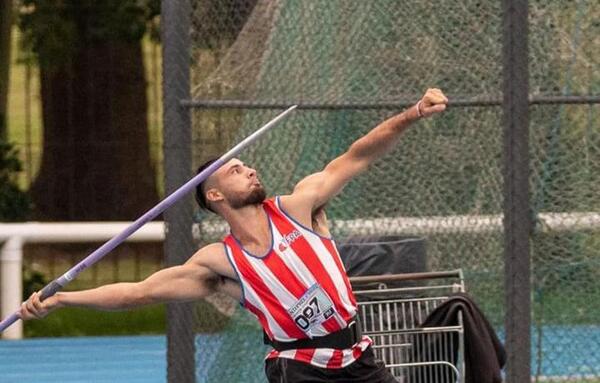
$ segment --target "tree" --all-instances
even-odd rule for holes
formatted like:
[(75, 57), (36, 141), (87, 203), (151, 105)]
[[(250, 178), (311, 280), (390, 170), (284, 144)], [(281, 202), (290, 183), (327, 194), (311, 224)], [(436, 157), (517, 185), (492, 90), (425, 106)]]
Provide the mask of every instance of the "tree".
[(9, 79), (9, 74), (11, 50), (12, 11), (13, 13), (12, 0), (0, 0), (0, 139), (6, 139), (7, 135), (7, 117), (6, 119)]
[(15, 180), (15, 175), (21, 171), (21, 165), (14, 147), (0, 138), (0, 221), (21, 221), (26, 220), (30, 212), (30, 202), (28, 197), (18, 186)]
[(108, 0), (100, 2), (92, 0), (24, 0), (20, 23), (26, 39), (39, 61), (44, 132), (43, 152), (40, 173), (30, 189), (38, 218), (58, 220), (100, 220), (133, 219), (155, 204), (158, 198), (155, 181), (155, 173), (150, 160), (146, 93), (141, 44), (149, 20), (158, 14), (159, 4), (158, 0)]

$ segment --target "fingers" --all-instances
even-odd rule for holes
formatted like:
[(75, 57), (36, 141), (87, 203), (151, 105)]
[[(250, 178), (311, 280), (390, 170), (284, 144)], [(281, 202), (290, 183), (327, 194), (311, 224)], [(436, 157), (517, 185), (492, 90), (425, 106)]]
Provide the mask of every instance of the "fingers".
[(34, 292), (29, 298), (29, 299), (22, 304), (21, 309), (21, 317), (23, 320), (34, 319), (39, 317), (35, 311), (35, 307), (32, 302), (33, 298), (36, 294)]
[(40, 301), (38, 292), (34, 292), (27, 301), (22, 304), (19, 313), (20, 318), (24, 320), (35, 319), (39, 319), (43, 318), (47, 315), (48, 311), (44, 304)]
[(34, 292), (32, 295), (32, 303), (36, 312), (40, 314), (44, 312), (45, 310), (41, 301), (40, 298), (39, 292)]
[(20, 308), (19, 313), (19, 318), (23, 320), (27, 320), (35, 318), (35, 317), (32, 312), (28, 309), (27, 302), (23, 302)]
[(428, 112), (432, 114), (436, 113), (440, 113), (444, 111), (446, 108), (446, 104), (438, 104), (429, 108)]
[(423, 99), (425, 106), (430, 106), (440, 104), (445, 104), (449, 103), (447, 98), (440, 89), (436, 88), (431, 88), (429, 89), (428, 89)]
[(429, 88), (426, 92), (421, 101), (422, 109), (421, 113), (425, 118), (434, 114), (443, 112), (446, 108), (448, 103), (448, 99), (440, 89), (436, 88)]

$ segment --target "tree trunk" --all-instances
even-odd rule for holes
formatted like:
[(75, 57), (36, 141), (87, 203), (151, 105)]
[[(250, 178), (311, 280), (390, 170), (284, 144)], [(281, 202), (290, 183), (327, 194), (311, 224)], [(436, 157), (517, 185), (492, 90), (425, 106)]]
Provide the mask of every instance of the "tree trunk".
[(9, 72), (11, 61), (11, 41), (12, 19), (12, 14), (13, 10), (12, 5), (12, 0), (0, 0), (0, 141), (5, 140), (7, 136), (7, 106), (9, 79)]
[(155, 182), (155, 173), (150, 160), (147, 114), (146, 85), (142, 58), (141, 41), (98, 41), (80, 45), (60, 66), (53, 68), (41, 68), (41, 89), (44, 129), (43, 157), (39, 174), (32, 187), (32, 194), (39, 219), (66, 220), (129, 220), (137, 218), (156, 203), (158, 199)]

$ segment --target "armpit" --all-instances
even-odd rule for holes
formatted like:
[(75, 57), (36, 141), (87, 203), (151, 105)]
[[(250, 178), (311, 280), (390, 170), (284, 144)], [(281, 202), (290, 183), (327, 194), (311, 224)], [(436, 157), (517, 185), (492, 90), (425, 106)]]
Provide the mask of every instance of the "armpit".
[(313, 212), (312, 217), (312, 227), (315, 232), (320, 235), (325, 236), (330, 236), (330, 232), (329, 230), (327, 217), (325, 211), (324, 206), (321, 206)]
[(214, 291), (225, 294), (232, 298), (237, 302), (241, 301), (242, 293), (242, 289), (240, 283), (236, 280), (223, 276), (218, 276), (219, 282), (215, 285), (215, 289)]
[(225, 283), (224, 279), (226, 278), (218, 275), (208, 277), (205, 281), (206, 286), (210, 292), (216, 292), (220, 290), (221, 285)]

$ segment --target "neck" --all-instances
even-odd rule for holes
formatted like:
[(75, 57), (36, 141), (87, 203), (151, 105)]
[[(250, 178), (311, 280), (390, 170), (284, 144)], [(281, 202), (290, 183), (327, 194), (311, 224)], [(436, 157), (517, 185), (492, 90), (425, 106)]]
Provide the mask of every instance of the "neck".
[(223, 217), (228, 223), (231, 229), (232, 234), (244, 245), (251, 245), (253, 244), (260, 245), (270, 240), (270, 232), (267, 215), (261, 203), (256, 205), (251, 205), (238, 209), (229, 209), (223, 213)]

